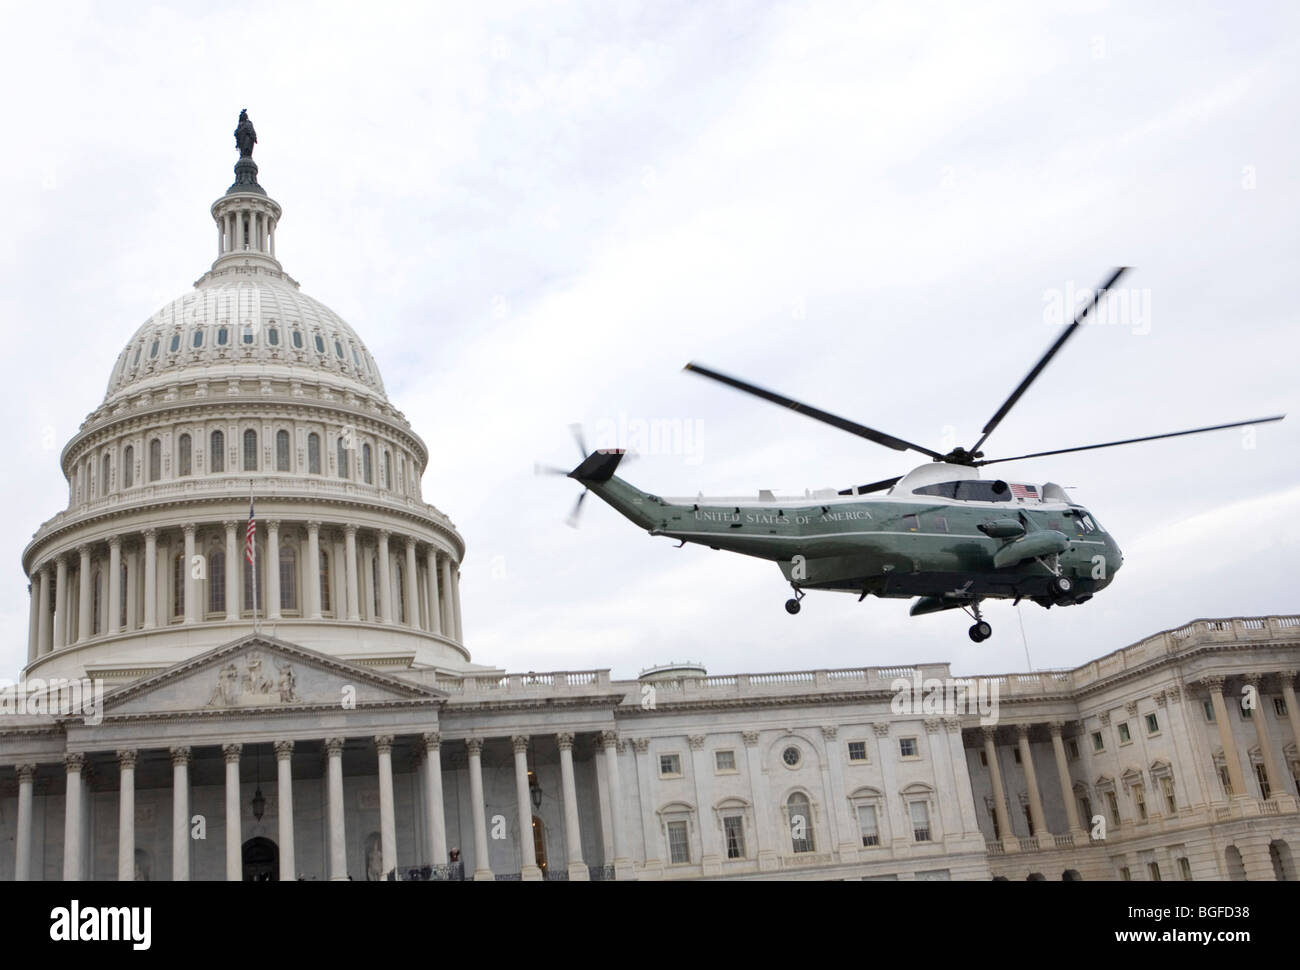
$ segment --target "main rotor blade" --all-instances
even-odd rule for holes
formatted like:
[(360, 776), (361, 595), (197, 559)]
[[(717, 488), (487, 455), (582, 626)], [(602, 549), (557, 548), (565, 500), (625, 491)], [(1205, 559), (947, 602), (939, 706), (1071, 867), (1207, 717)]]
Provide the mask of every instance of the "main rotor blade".
[(1268, 417), (1181, 431), (1097, 444), (1040, 452), (1012, 457), (978, 461), (974, 463), (980, 466), (1004, 462), (1097, 449), (1140, 442), (1183, 436), (1231, 428), (1265, 423), (1282, 420), (1286, 415)]
[(971, 453), (977, 452), (992, 432), (1058, 352), (1075, 332), (1104, 295), (1108, 292), (1129, 268), (1121, 266), (1115, 269), (1107, 281), (1100, 287), (1077, 313), (1073, 322), (1066, 327), (1051, 346), (1014, 391), (982, 429), (982, 436), (970, 450)]
[(935, 459), (943, 458), (940, 454), (932, 450), (807, 405), (793, 399), (693, 363), (686, 364), (684, 369), (693, 372), (813, 418), (822, 422), (898, 451), (913, 450)]
[(838, 491), (838, 495), (860, 495), (885, 490), (890, 488), (900, 480), (902, 476), (896, 476), (891, 478), (853, 488)]

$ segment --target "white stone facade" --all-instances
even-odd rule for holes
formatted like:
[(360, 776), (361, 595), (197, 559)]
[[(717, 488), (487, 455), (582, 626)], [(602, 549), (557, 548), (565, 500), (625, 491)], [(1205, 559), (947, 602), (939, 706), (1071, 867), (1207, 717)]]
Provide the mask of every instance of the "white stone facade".
[[(22, 555), (32, 597), (24, 690), (8, 694), (0, 721), (0, 841), (0, 879), (468, 878), (1091, 879), (1295, 879), (1298, 812), (1300, 616), (1195, 621), (1069, 671), (971, 679), (975, 694), (998, 689), (997, 718), (925, 702), (900, 707), (898, 682), (951, 681), (947, 665), (709, 676), (698, 666), (656, 668), (634, 681), (611, 681), (608, 670), (518, 674), (472, 663), (462, 633), (458, 576), (465, 545), (452, 522), (419, 494), (428, 449), (386, 397), (378, 369), (353, 329), (298, 290), (274, 255), (280, 206), (244, 183), (213, 204), (219, 256), (192, 292), (143, 324), (114, 365), (106, 397), (62, 452), (69, 507), (41, 526)], [(41, 687), (84, 679), (105, 689), (102, 706)], [(256, 579), (244, 551), (250, 492), (256, 503)]]

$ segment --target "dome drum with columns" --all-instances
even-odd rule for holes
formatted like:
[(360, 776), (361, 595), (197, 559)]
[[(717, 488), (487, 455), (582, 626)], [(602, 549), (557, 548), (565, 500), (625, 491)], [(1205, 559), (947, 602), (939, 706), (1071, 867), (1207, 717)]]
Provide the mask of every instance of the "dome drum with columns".
[[(462, 645), (457, 575), (465, 544), (448, 517), (421, 499), (420, 481), (429, 457), (425, 444), (387, 399), (376, 362), (352, 328), (324, 305), (303, 294), (275, 256), (275, 232), (283, 210), (256, 181), (257, 165), (242, 156), (231, 189), (210, 207), (218, 232), (217, 259), (189, 293), (164, 306), (137, 330), (113, 366), (105, 398), (63, 450), (60, 463), (70, 486), (68, 508), (40, 527), (22, 557), (33, 591), (27, 672), (38, 676), (134, 676), (171, 665), (246, 632), (256, 613), (273, 632), (328, 654), (438, 669), (464, 669), (470, 657)], [(244, 550), (250, 495), (256, 502), (256, 591)]]

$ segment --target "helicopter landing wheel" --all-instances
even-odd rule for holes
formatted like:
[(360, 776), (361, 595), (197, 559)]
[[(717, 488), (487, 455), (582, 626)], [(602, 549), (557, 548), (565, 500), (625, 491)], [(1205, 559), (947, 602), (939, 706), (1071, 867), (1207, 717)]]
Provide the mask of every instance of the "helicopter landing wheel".
[(982, 642), (990, 637), (992, 633), (991, 625), (985, 621), (981, 620), (970, 626), (968, 633), (972, 641), (978, 643)]
[(785, 602), (785, 608), (788, 613), (792, 615), (798, 614), (801, 609), (801, 604), (798, 599), (792, 598)]
[(1058, 597), (1065, 596), (1071, 593), (1073, 589), (1073, 583), (1071, 579), (1063, 574), (1052, 577), (1049, 581), (1049, 590), (1053, 595)]

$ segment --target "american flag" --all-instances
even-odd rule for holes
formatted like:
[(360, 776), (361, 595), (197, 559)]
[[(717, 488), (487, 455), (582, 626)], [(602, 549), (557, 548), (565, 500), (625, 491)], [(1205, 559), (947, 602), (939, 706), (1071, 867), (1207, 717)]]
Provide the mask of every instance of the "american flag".
[(253, 564), (255, 557), (255, 541), (256, 527), (253, 500), (250, 496), (250, 511), (246, 533), (245, 556), (248, 563)]
[(1021, 499), (1038, 499), (1036, 486), (1013, 483), (1010, 483), (1010, 488), (1014, 497)]

